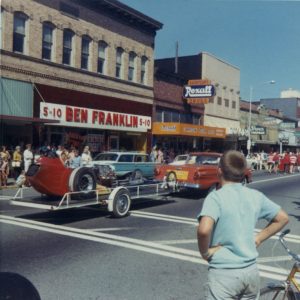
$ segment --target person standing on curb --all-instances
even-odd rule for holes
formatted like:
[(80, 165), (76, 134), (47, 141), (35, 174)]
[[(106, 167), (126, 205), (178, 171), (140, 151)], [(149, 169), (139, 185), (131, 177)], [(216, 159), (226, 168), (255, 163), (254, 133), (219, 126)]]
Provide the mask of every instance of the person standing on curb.
[(29, 167), (31, 164), (33, 160), (33, 153), (31, 149), (31, 144), (27, 144), (26, 147), (26, 149), (23, 154), (24, 162), (24, 167), (25, 173), (28, 171)]
[(13, 154), (12, 166), (13, 170), (13, 175), (15, 180), (17, 180), (17, 179), (20, 174), (22, 170), (21, 163), (22, 165), (22, 159), (21, 148), (20, 146), (16, 146), (15, 150)]
[[(243, 155), (237, 151), (232, 150), (227, 152), (221, 157), (218, 172), (221, 183), (221, 188), (208, 194), (205, 200), (201, 211), (198, 216), (199, 224), (197, 232), (198, 246), (202, 258), (209, 262), (208, 279), (205, 291), (205, 299), (259, 299), (260, 285), (260, 280), (256, 260), (258, 253), (256, 248), (263, 242), (283, 228), (288, 222), (288, 215), (276, 204), (270, 200), (262, 193), (253, 189), (248, 188), (240, 183), (244, 177), (245, 171), (247, 166), (246, 161)], [(254, 233), (256, 222), (260, 219), (264, 219), (268, 221), (268, 225), (255, 236)]]

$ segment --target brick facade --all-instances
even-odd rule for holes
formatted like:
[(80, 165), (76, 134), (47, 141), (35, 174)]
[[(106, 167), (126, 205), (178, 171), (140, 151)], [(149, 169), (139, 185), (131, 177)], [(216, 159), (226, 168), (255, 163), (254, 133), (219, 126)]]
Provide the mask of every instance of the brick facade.
[[(3, 0), (1, 4), (2, 10), (3, 33), (2, 42), (2, 76), (4, 77), (73, 89), (84, 92), (108, 95), (122, 99), (141, 102), (153, 103), (153, 49), (155, 33), (144, 30), (142, 25), (140, 31), (135, 24), (130, 26), (102, 12), (100, 8), (96, 11), (78, 4), (74, 1), (64, 0), (63, 2), (78, 9), (80, 13), (79, 18), (71, 17), (61, 12), (59, 6), (61, 1), (55, 0), (51, 1), (33, 0), (24, 1), (20, 0)], [(12, 54), (14, 13), (22, 12), (27, 16), (26, 27), (25, 49), (23, 54)], [(51, 61), (42, 60), (42, 28), (45, 21), (50, 22), (54, 25), (53, 38), (53, 57)], [(63, 31), (66, 27), (74, 32), (73, 51), (73, 61), (70, 67), (62, 64), (62, 51)], [(90, 60), (89, 69), (85, 71), (80, 69), (81, 57), (81, 39), (83, 35), (87, 35), (91, 38), (90, 49)], [(98, 41), (104, 41), (108, 44), (107, 53), (107, 67), (105, 76), (97, 73)], [(115, 79), (116, 47), (124, 48), (123, 71), (121, 79)], [(128, 59), (130, 50), (136, 53), (135, 82), (128, 82)], [(141, 84), (141, 59), (144, 55), (147, 59), (147, 74), (145, 84)], [(61, 82), (61, 78), (73, 80), (69, 83)], [(107, 87), (112, 88), (108, 94)]]

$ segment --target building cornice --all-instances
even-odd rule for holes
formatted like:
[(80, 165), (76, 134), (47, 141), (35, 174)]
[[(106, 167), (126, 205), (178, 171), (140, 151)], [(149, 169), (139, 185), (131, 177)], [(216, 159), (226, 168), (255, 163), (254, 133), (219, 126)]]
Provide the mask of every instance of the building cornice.
[[(56, 75), (51, 75), (24, 69), (3, 64), (4, 60), (2, 58), (2, 63), (0, 66), (0, 70), (4, 70), (12, 72), (24, 74), (30, 76), (39, 78), (52, 80), (85, 87), (93, 88), (99, 90), (108, 91), (116, 93), (120, 93), (125, 95), (137, 97), (141, 97), (141, 93), (134, 93), (125, 91), (120, 89), (110, 88), (106, 86), (102, 86), (85, 82), (58, 76)], [(107, 80), (141, 88), (146, 90), (153, 91), (154, 88), (130, 82), (125, 81), (118, 79), (95, 73), (83, 70), (77, 69), (67, 66), (50, 62), (20, 54), (10, 52), (4, 50), (0, 50), (0, 54), (3, 54), (29, 61), (43, 64), (49, 66), (87, 75), (96, 78), (101, 78)], [(153, 101), (153, 97), (143, 95), (142, 98), (147, 99)]]

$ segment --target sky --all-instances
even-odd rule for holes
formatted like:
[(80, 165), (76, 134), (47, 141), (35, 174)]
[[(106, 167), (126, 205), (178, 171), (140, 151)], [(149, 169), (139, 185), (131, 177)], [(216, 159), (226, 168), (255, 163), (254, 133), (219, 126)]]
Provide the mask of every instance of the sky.
[[(162, 23), (164, 27), (157, 32), (155, 43), (155, 58), (174, 57), (176, 40), (179, 44), (179, 56), (193, 55), (203, 52), (207, 52), (239, 68), (241, 81), (240, 88), (242, 99), (249, 100), (251, 88), (253, 92), (252, 100), (263, 98), (278, 98), (282, 90), (292, 89), (300, 91), (300, 0), (273, 1), (269, 0), (119, 0), (123, 3)], [(269, 84), (273, 79), (276, 84)]]

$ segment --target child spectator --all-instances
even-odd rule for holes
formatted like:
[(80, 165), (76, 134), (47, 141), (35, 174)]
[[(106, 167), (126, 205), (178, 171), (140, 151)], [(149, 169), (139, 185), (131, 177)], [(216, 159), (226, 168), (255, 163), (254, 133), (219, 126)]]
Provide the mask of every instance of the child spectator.
[(25, 172), (23, 169), (20, 175), (19, 175), (16, 181), (16, 183), (17, 187), (21, 187), (25, 184), (26, 180)]

